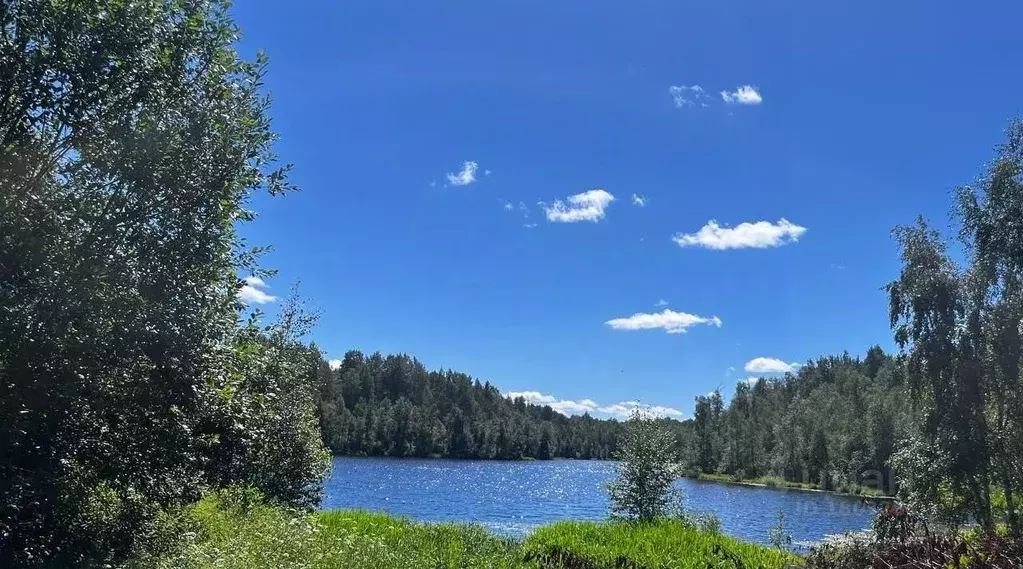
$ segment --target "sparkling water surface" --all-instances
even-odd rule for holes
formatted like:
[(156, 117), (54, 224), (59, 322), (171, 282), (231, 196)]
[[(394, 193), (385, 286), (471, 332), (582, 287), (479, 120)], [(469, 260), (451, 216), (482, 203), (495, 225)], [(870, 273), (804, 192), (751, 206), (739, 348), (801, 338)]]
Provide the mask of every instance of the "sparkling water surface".
[[(477, 522), (500, 534), (520, 538), (537, 526), (563, 519), (600, 520), (608, 516), (608, 499), (605, 486), (615, 473), (612, 462), (565, 460), (520, 462), (429, 459), (365, 458), (337, 457), (327, 482), (322, 509), (359, 509), (385, 512), (424, 521)], [(687, 509), (715, 514), (721, 521), (724, 532), (748, 541), (768, 543), (768, 529), (776, 524), (779, 512), (785, 512), (785, 526), (796, 544), (806, 544), (828, 536), (866, 529), (874, 510), (857, 499), (820, 493), (752, 487), (682, 479), (677, 485), (683, 490)]]

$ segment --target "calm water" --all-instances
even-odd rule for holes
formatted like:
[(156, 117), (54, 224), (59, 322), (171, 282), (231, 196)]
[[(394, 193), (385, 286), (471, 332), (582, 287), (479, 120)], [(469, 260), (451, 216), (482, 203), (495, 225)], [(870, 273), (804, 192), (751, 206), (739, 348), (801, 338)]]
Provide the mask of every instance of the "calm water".
[[(499, 533), (520, 537), (539, 525), (562, 519), (599, 520), (608, 517), (608, 500), (604, 487), (613, 474), (613, 464), (608, 462), (559, 460), (538, 462), (461, 461), (432, 459), (336, 458), (327, 485), (323, 509), (354, 508), (386, 512), (426, 521), (478, 522)], [(787, 528), (797, 543), (816, 541), (827, 535), (866, 529), (873, 511), (855, 499), (816, 493), (757, 488), (687, 480), (678, 483), (685, 493), (686, 507), (691, 510), (713, 513), (719, 517), (726, 532), (746, 540), (767, 543), (769, 527), (776, 523), (778, 511), (785, 512)]]

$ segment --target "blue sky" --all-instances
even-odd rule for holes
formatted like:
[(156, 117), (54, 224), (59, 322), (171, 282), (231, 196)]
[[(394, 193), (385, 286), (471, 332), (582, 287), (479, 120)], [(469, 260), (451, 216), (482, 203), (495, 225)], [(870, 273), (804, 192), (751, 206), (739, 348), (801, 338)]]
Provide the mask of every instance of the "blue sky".
[(897, 276), (898, 258), (889, 230), (921, 213), (946, 229), (950, 190), (978, 176), (1010, 118), (1023, 110), (1019, 2), (648, 2), (379, 2), (239, 3), (234, 12), (243, 30), (242, 51), (267, 50), (279, 155), (295, 165), (293, 179), (303, 190), (286, 198), (256, 200), (261, 217), (244, 230), (251, 241), (276, 246), (263, 263), (280, 271), (261, 291), (281, 296), (294, 281), (324, 315), (313, 339), (334, 358), (353, 348), (413, 354), (431, 367), (453, 368), (490, 381), (506, 392), (538, 392), (564, 409), (617, 413), (636, 401), (689, 415), (694, 397), (754, 375), (743, 368), (777, 369), (767, 358), (791, 363), (845, 350), (861, 355), (873, 343), (891, 347), (883, 285)]

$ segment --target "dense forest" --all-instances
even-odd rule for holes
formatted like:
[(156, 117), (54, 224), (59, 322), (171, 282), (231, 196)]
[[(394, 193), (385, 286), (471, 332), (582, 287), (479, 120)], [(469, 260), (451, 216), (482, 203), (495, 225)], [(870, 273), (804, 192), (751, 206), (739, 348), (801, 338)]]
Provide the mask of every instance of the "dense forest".
[(738, 383), (734, 394), (726, 407), (720, 392), (697, 398), (693, 417), (683, 435), (684, 455), (689, 470), (695, 473), (726, 474), (745, 479), (773, 476), (832, 489), (855, 484), (866, 485), (887, 493), (895, 490), (890, 460), (899, 441), (911, 431), (912, 419), (908, 392), (896, 361), (876, 345), (861, 359), (846, 354), (819, 358), (780, 379), (762, 378)]
[(331, 370), (321, 383), (319, 410), (324, 442), (335, 454), (516, 459), (527, 457), (541, 459), (559, 457), (582, 458), (611, 458), (620, 426), (616, 421), (600, 420), (587, 416), (566, 417), (547, 406), (532, 405), (520, 397), (514, 400), (505, 397), (492, 385), (455, 371), (427, 371), (422, 363), (406, 355), (365, 355), (357, 351), (349, 351), (336, 370)]
[[(681, 457), (690, 473), (725, 474), (744, 479), (772, 476), (832, 489), (852, 484), (869, 485), (880, 491), (895, 491), (890, 459), (899, 441), (911, 431), (910, 397), (896, 361), (876, 345), (861, 359), (846, 355), (823, 357), (782, 378), (739, 382), (728, 404), (720, 392), (696, 398), (694, 417), (683, 421), (662, 419), (678, 436)], [(585, 415), (566, 417), (551, 408), (505, 397), (492, 385), (456, 371), (428, 371), (420, 361), (405, 355), (369, 355), (350, 350), (334, 371), (320, 361), (319, 418), (325, 444), (336, 455), (403, 456), (440, 456), (462, 458), (614, 458), (621, 423), (613, 419), (600, 419)]]

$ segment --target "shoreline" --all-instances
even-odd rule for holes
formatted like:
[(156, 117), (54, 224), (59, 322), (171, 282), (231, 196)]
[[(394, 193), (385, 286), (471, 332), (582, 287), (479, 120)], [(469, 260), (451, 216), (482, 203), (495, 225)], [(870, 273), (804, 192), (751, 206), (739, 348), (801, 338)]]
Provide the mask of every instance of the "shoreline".
[(769, 489), (825, 494), (839, 497), (854, 498), (865, 500), (875, 500), (881, 502), (894, 502), (897, 497), (884, 495), (860, 494), (815, 488), (808, 488), (795, 483), (791, 485), (781, 484), (769, 484), (752, 480), (739, 480), (713, 476), (709, 477), (703, 474), (693, 476), (689, 475), (683, 477), (687, 479), (702, 482), (726, 484)]

